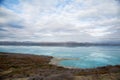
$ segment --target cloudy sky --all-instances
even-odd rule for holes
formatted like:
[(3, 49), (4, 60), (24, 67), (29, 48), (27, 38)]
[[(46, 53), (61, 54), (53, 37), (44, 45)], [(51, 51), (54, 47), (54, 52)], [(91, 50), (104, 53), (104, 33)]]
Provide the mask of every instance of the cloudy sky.
[(57, 41), (68, 41), (87, 42), (106, 41), (120, 41), (120, 0), (0, 0), (0, 41)]

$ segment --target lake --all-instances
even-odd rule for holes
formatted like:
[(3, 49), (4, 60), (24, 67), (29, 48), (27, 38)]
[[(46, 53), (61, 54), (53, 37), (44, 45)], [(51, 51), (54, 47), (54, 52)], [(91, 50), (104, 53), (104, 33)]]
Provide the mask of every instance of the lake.
[[(85, 47), (48, 47), (32, 46), (0, 46), (0, 52), (9, 52), (20, 53), (29, 54), (46, 55), (51, 56), (59, 58), (75, 58), (72, 60), (73, 59), (69, 60), (63, 60), (59, 62), (59, 65), (67, 67), (82, 68), (92, 68), (104, 66), (109, 65), (115, 65), (120, 64), (120, 46), (101, 46)], [(76, 61), (75, 59), (76, 57)]]

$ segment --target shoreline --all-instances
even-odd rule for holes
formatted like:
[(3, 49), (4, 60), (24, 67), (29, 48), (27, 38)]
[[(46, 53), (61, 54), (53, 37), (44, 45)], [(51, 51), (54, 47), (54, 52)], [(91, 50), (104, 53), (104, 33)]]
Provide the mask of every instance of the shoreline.
[[(49, 63), (51, 65), (55, 65), (56, 66), (65, 68), (70, 69), (85, 69), (83, 70), (88, 69), (95, 69), (109, 66), (117, 66), (115, 65), (110, 65), (100, 66), (92, 68), (85, 68), (73, 67), (61, 65), (58, 63), (65, 60), (81, 60), (78, 58), (63, 58), (59, 57), (61, 58), (55, 57), (52, 56), (52, 57)], [(118, 64), (116, 65), (120, 65), (120, 64)]]
[[(59, 62), (66, 60), (79, 60), (79, 58), (62, 58), (54, 57), (50, 60), (51, 61), (48, 63), (53, 65), (62, 67), (72, 69), (78, 69), (74, 67), (64, 66), (59, 64)], [(79, 67), (79, 69), (80, 69), (80, 68)]]
[[(113, 77), (113, 79), (111, 80), (117, 80), (120, 79), (120, 65), (110, 66), (112, 65), (107, 66), (99, 67), (98, 68), (84, 69), (68, 67), (61, 66), (60, 67), (58, 63), (63, 60), (78, 60), (78, 58), (59, 58), (50, 56), (38, 55), (27, 54), (15, 53), (0, 52), (0, 80), (22, 80), (20, 79), (25, 78), (25, 80), (28, 80), (28, 77), (31, 80), (32, 80), (31, 77), (36, 78), (44, 77), (45, 79), (46, 80), (50, 80), (48, 79), (52, 77), (54, 78), (50, 79), (51, 80), (58, 80), (56, 79), (62, 80), (71, 80), (66, 78), (67, 75), (67, 77), (71, 76), (75, 78), (77, 77), (79, 79), (71, 79), (73, 80), (101, 80), (100, 77), (105, 79), (102, 80), (110, 80), (112, 79), (110, 78)], [(58, 79), (61, 78), (61, 74), (63, 77), (63, 79)], [(66, 76), (65, 76), (63, 75), (67, 74)], [(37, 76), (39, 77), (36, 77)]]

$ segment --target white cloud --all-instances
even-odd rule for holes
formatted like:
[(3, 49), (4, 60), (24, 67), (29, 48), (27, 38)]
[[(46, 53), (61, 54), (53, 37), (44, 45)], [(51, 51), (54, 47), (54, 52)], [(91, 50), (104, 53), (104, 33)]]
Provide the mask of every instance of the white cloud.
[(97, 37), (101, 38), (99, 37), (104, 37), (109, 34), (111, 34), (111, 32), (107, 31), (106, 32), (107, 28), (103, 28), (97, 29), (99, 28), (95, 29), (92, 29), (88, 31), (88, 35), (89, 34), (92, 36)]
[[(1, 40), (23, 40), (42, 41), (82, 41), (96, 41), (100, 40), (101, 41), (104, 39), (105, 40), (112, 40), (111, 37), (112, 36), (118, 34), (119, 34), (118, 29), (120, 30), (119, 25), (120, 22), (119, 17), (119, 13), (118, 11), (119, 7), (116, 1), (114, 0), (108, 1), (110, 0), (85, 0), (87, 1), (81, 0), (70, 1), (68, 0), (48, 0), (21, 0), (19, 4), (13, 6), (14, 8), (14, 10), (8, 9), (4, 7), (1, 7), (1, 9), (0, 13), (2, 13), (6, 15), (4, 17), (3, 14), (0, 18), (0, 26), (5, 26), (0, 28), (5, 30), (7, 31), (0, 31), (0, 34), (2, 34), (2, 36), (0, 39)], [(9, 23), (20, 23), (19, 25), (23, 26), (21, 27), (23, 28), (17, 28), (10, 25), (5, 25)], [(116, 38), (119, 37), (120, 37), (120, 36), (116, 36)], [(105, 39), (103, 38), (107, 38), (108, 39)]]

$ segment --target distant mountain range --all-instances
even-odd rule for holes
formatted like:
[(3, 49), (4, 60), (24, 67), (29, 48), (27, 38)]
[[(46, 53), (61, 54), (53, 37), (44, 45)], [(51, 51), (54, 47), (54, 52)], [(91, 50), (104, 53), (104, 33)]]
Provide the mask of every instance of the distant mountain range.
[(99, 42), (95, 43), (85, 42), (84, 43), (78, 42), (32, 42), (28, 41), (27, 43), (27, 41), (23, 42), (11, 41), (0, 41), (0, 45), (4, 45), (5, 46), (9, 45), (18, 46), (63, 46), (64, 48), (64, 46), (68, 47), (72, 47), (85, 46), (120, 46), (120, 43), (119, 42), (115, 43), (106, 42), (98, 43)]

